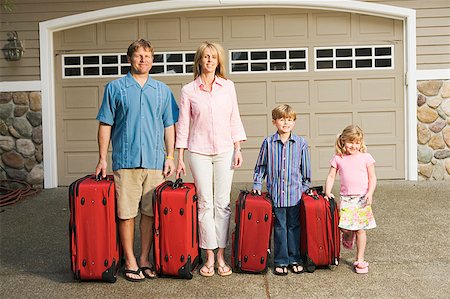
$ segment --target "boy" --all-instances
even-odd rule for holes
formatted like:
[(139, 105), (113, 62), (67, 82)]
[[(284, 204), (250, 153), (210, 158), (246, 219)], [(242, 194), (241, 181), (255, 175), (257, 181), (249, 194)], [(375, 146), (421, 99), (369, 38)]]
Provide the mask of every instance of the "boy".
[(303, 272), (302, 262), (299, 249), (300, 238), (299, 205), (302, 193), (309, 188), (311, 181), (310, 161), (307, 141), (303, 138), (292, 133), (296, 118), (296, 112), (288, 105), (284, 104), (278, 106), (272, 110), (272, 122), (277, 129), (276, 133), (264, 139), (255, 167), (253, 192), (261, 194), (263, 178), (267, 177), (267, 189), (271, 197), (275, 216), (274, 231), (274, 275), (287, 275), (289, 268), (292, 273), (299, 274)]

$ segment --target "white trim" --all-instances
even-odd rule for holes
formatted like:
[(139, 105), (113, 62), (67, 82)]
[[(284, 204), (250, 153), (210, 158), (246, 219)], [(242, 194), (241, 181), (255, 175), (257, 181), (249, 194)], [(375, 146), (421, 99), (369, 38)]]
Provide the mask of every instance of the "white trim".
[(435, 69), (433, 70), (417, 70), (417, 81), (426, 80), (449, 80), (450, 78), (450, 69)]
[(406, 153), (407, 157), (406, 174), (406, 179), (417, 180), (417, 161), (416, 157), (417, 143), (414, 144), (416, 127), (416, 110), (414, 105), (416, 96), (415, 46), (416, 46), (415, 10), (411, 9), (359, 1), (329, 0), (312, 0), (308, 1), (300, 0), (204, 0), (200, 1), (188, 0), (170, 0), (136, 4), (110, 8), (73, 15), (39, 23), (40, 35), (40, 65), (42, 86), (44, 167), (44, 188), (58, 187), (57, 168), (56, 133), (55, 128), (56, 121), (54, 96), (55, 90), (53, 43), (53, 33), (62, 30), (116, 19), (155, 14), (185, 11), (232, 8), (306, 8), (352, 12), (404, 20), (406, 28), (405, 35), (406, 49), (406, 68), (409, 74), (408, 87), (406, 93), (407, 136)]
[(0, 82), (0, 92), (10, 92), (29, 91), (41, 91), (41, 81), (3, 81), (5, 82)]
[(404, 24), (405, 56), (405, 71), (406, 77), (405, 81), (406, 86), (405, 95), (405, 143), (406, 149), (405, 165), (406, 179), (417, 181), (418, 179), (417, 143), (417, 92), (416, 69), (416, 11), (411, 9), (409, 17), (408, 15)]

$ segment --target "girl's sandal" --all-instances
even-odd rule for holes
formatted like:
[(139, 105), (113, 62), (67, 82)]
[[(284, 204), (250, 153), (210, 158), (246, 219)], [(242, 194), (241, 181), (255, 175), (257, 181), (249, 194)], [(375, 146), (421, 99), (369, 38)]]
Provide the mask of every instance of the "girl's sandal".
[(359, 262), (360, 261), (356, 261), (355, 263), (354, 261), (355, 272), (359, 274), (364, 274), (368, 273), (368, 269), (369, 263), (365, 261)]

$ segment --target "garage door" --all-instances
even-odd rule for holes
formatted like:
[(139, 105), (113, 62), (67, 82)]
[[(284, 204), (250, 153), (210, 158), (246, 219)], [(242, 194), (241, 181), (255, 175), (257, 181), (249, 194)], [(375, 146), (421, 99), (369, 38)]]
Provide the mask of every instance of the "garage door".
[(366, 144), (377, 162), (377, 176), (382, 179), (403, 179), (405, 174), (403, 29), (401, 21), (351, 13), (293, 9), (241, 9), (237, 10), (213, 10), (205, 17), (203, 12), (176, 13), (119, 20), (76, 28), (57, 33), (55, 37), (55, 51), (57, 56), (56, 77), (57, 140), (59, 185), (66, 185), (81, 176), (94, 170), (98, 158), (96, 137), (98, 124), (95, 118), (101, 102), (104, 84), (130, 69), (123, 54), (131, 41), (143, 37), (151, 40), (156, 52), (153, 76), (169, 85), (178, 99), (182, 85), (192, 80), (192, 54), (200, 43), (206, 40), (217, 41), (223, 45), (228, 59), (230, 77), (236, 84), (240, 110), (248, 138), (243, 146), (244, 166), (235, 173), (235, 182), (248, 182), (252, 180), (253, 167), (263, 138), (275, 131), (271, 123), (271, 111), (277, 104), (287, 103), (293, 106), (298, 114), (295, 132), (307, 138), (310, 146), (314, 180), (325, 180), (328, 168), (328, 162), (334, 152), (335, 136), (347, 125), (353, 123), (360, 125), (366, 133)]

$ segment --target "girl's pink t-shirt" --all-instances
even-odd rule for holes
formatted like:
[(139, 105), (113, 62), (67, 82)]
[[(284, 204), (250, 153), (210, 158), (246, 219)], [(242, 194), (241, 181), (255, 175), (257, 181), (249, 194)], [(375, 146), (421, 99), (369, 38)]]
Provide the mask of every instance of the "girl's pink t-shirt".
[(331, 166), (337, 169), (337, 171), (340, 177), (340, 195), (365, 195), (368, 190), (368, 173), (367, 168), (376, 162), (374, 159), (369, 153), (358, 153), (353, 155), (342, 155), (344, 156), (335, 155), (330, 161)]

